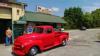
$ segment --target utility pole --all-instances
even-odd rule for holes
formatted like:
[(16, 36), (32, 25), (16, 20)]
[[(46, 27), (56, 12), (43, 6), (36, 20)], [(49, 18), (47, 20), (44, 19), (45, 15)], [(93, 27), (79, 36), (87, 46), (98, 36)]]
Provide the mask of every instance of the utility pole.
[(12, 17), (12, 43), (14, 43), (14, 22)]

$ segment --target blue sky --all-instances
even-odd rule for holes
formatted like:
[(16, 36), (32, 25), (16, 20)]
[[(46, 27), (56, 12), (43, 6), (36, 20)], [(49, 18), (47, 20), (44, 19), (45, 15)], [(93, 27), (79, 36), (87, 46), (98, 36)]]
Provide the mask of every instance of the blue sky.
[(100, 0), (16, 0), (19, 2), (27, 3), (28, 7), (27, 5), (26, 10), (35, 12), (36, 10), (36, 5), (40, 5), (45, 7), (54, 9), (55, 11), (53, 14), (57, 16), (63, 16), (65, 8), (74, 7), (74, 6), (77, 7), (81, 7), (84, 12), (90, 12), (98, 8), (100, 8)]

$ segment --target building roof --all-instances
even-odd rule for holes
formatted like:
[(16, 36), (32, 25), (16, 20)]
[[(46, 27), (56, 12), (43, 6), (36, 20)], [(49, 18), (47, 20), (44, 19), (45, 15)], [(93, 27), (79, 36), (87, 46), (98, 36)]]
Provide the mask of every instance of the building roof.
[(1, 2), (4, 3), (11, 4), (22, 5), (27, 6), (27, 4), (26, 3), (18, 2)]
[(22, 5), (27, 6), (27, 4), (26, 3), (18, 2), (8, 2), (13, 4)]
[(25, 16), (19, 20), (28, 21), (41, 22), (45, 22), (58, 23), (66, 23), (61, 17), (48, 14), (41, 13), (37, 12), (33, 12), (27, 11), (25, 12)]

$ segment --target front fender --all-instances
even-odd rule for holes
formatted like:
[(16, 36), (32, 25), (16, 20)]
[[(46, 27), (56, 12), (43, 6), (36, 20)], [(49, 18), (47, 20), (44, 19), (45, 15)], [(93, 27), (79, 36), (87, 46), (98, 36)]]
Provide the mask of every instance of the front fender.
[(43, 42), (40, 40), (33, 40), (33, 41), (29, 43), (29, 44), (25, 46), (25, 51), (24, 49), (25, 53), (28, 53), (30, 49), (34, 46), (38, 46), (41, 52), (43, 49)]

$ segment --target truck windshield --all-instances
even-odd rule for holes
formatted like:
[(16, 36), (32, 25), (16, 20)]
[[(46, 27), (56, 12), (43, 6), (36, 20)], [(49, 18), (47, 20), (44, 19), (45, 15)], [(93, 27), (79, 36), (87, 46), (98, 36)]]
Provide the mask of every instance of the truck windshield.
[(39, 33), (43, 33), (43, 28), (38, 27), (34, 27), (33, 30), (33, 32)]

